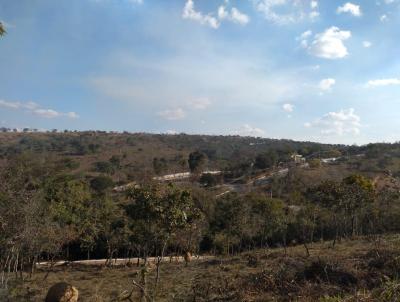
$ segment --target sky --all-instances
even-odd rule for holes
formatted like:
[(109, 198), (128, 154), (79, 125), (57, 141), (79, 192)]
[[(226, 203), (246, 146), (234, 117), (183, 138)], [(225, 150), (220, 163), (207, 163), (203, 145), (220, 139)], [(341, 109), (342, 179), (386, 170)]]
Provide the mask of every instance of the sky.
[(350, 144), (365, 144), (371, 142), (394, 142), (400, 139), (400, 0), (360, 0), (351, 2), (330, 0), (58, 0), (0, 0), (0, 19), (8, 33), (0, 39), (0, 127), (72, 130), (104, 130), (137, 132), (239, 135)]

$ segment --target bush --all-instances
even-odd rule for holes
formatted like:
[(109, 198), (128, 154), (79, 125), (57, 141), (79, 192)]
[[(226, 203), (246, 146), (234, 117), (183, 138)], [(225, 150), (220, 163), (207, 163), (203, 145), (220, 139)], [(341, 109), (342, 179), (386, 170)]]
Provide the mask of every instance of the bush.
[(105, 176), (94, 177), (90, 182), (90, 185), (92, 189), (100, 193), (104, 192), (105, 191), (109, 188), (113, 186), (114, 184), (113, 180), (109, 177)]

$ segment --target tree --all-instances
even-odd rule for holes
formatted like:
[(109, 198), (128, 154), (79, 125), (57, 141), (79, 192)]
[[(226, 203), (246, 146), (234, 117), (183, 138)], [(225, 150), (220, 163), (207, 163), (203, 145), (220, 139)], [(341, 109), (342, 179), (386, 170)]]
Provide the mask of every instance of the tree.
[(259, 169), (266, 169), (274, 167), (277, 163), (278, 159), (277, 153), (274, 151), (270, 151), (257, 155), (257, 156), (255, 160), (254, 166)]
[(255, 234), (256, 238), (259, 242), (260, 247), (264, 247), (268, 244), (268, 240), (272, 239), (278, 236), (285, 227), (284, 225), (285, 221), (284, 217), (285, 217), (284, 205), (282, 200), (269, 198), (258, 194), (250, 194), (247, 198), (253, 208), (251, 209), (253, 218), (252, 221), (255, 225)]
[(153, 168), (154, 172), (156, 175), (160, 175), (162, 173), (167, 170), (167, 160), (166, 162), (165, 158), (159, 158), (155, 157), (154, 159), (153, 157)]
[[(178, 230), (183, 230), (196, 221), (199, 216), (199, 211), (194, 206), (193, 200), (189, 191), (177, 189), (172, 184), (166, 187), (152, 186), (149, 185), (138, 188), (134, 188), (127, 193), (128, 199), (128, 203), (125, 208), (127, 216), (131, 219), (130, 227), (135, 240), (142, 246), (143, 256), (145, 261), (143, 271), (147, 263), (147, 258), (152, 252), (157, 258), (156, 274), (152, 296), (153, 301), (157, 293), (160, 276), (160, 266), (163, 259), (170, 239)], [(143, 274), (141, 287), (142, 297), (147, 295), (146, 290), (146, 281)]]
[(104, 193), (106, 190), (114, 185), (113, 179), (107, 176), (99, 176), (94, 178), (90, 181), (90, 185), (92, 189), (99, 193)]
[(2, 23), (0, 21), (0, 36), (2, 36), (6, 34), (6, 31)]
[(207, 162), (207, 156), (203, 153), (199, 151), (196, 151), (191, 153), (190, 152), (188, 161), (189, 167), (192, 173), (197, 173), (201, 172), (204, 168)]

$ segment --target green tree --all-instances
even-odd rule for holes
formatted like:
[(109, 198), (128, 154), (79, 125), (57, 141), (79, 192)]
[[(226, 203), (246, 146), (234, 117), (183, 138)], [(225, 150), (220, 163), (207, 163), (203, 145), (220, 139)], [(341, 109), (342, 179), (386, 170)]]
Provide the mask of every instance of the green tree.
[(196, 151), (189, 154), (188, 162), (190, 170), (193, 173), (199, 173), (205, 168), (207, 161), (207, 157), (204, 153), (199, 151)]
[(0, 36), (2, 36), (6, 34), (6, 31), (2, 23), (0, 21)]
[[(186, 228), (197, 220), (199, 216), (199, 211), (194, 206), (193, 200), (189, 191), (178, 189), (171, 184), (166, 187), (152, 186), (144, 186), (140, 188), (134, 188), (127, 193), (128, 199), (128, 203), (125, 207), (126, 213), (131, 220), (130, 227), (135, 240), (142, 246), (143, 253), (142, 255), (147, 265), (147, 258), (152, 251), (157, 258), (157, 266), (152, 297), (153, 301), (156, 296), (160, 277), (160, 266), (164, 256), (168, 244), (172, 236), (178, 231)], [(143, 277), (141, 287), (145, 288), (146, 282)], [(142, 289), (142, 296), (147, 295)]]
[(257, 158), (256, 156), (255, 161), (254, 166), (259, 169), (266, 169), (274, 167), (277, 163), (278, 159), (277, 153), (274, 151), (270, 151), (257, 155)]
[(98, 193), (104, 193), (107, 189), (111, 188), (114, 184), (113, 179), (107, 176), (100, 176), (93, 178), (90, 182), (90, 187)]

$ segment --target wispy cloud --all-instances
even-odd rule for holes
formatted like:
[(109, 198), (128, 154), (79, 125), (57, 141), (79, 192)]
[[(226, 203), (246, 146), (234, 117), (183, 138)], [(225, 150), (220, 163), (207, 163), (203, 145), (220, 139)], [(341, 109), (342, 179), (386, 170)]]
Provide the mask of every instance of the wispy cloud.
[(282, 108), (285, 112), (290, 113), (294, 111), (294, 106), (292, 104), (288, 103), (287, 103), (283, 105)]
[(362, 44), (364, 48), (370, 48), (372, 46), (372, 42), (368, 41), (363, 41)]
[(26, 111), (38, 116), (46, 118), (50, 118), (65, 117), (73, 119), (79, 118), (78, 114), (74, 112), (70, 112), (64, 113), (56, 111), (52, 109), (46, 109), (40, 108), (40, 107), (37, 103), (31, 102), (16, 102), (10, 101), (0, 100), (0, 107), (16, 110), (26, 110)]
[(313, 19), (319, 15), (318, 8), (318, 2), (314, 0), (310, 1), (304, 0), (305, 1), (291, 0), (252, 0), (253, 3), (256, 9), (264, 15), (267, 20), (277, 24), (281, 24), (281, 25), (299, 22), (307, 18)]
[(400, 85), (400, 78), (386, 78), (388, 79), (383, 79), (371, 80), (367, 82), (366, 86), (369, 87), (374, 87), (387, 86), (396, 85)]
[(212, 102), (208, 98), (202, 97), (204, 98), (198, 98), (190, 102), (190, 106), (194, 109), (199, 110), (204, 110), (211, 106)]
[(323, 91), (327, 91), (331, 90), (332, 86), (336, 84), (336, 80), (332, 78), (328, 78), (326, 79), (322, 79), (319, 83), (318, 87)]
[(157, 115), (164, 119), (171, 121), (180, 120), (185, 118), (186, 116), (186, 112), (181, 108), (178, 108), (174, 109), (169, 109), (162, 111), (158, 112)]

